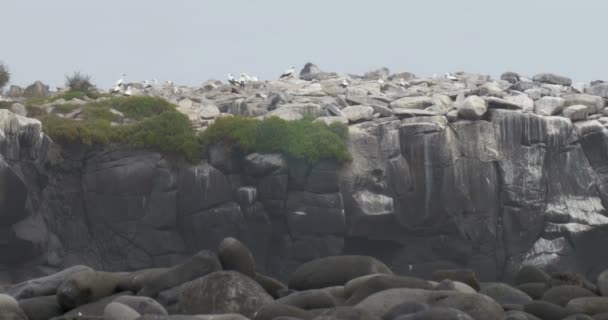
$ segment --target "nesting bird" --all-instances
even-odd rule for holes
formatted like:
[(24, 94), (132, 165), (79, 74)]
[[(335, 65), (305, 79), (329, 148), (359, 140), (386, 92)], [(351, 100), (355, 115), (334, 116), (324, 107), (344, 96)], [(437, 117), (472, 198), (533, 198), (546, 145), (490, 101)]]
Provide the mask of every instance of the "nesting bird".
[(445, 73), (445, 78), (450, 80), (453, 81), (458, 81), (458, 78), (454, 76), (453, 76), (449, 73)]
[(230, 84), (234, 85), (238, 84), (237, 83), (234, 77), (230, 72), (227, 76), (227, 79)]
[(340, 87), (345, 88), (346, 88), (350, 85), (349, 84), (345, 78), (340, 85)]
[(124, 77), (127, 75), (124, 73), (122, 73), (121, 78), (116, 81), (115, 83), (117, 87), (122, 87), (124, 83)]
[(407, 84), (403, 78), (400, 78), (397, 84), (402, 87), (406, 87)]
[(296, 67), (292, 66), (290, 68), (283, 72), (283, 73), (280, 77), (280, 79), (285, 79), (291, 77), (295, 72), (295, 68)]

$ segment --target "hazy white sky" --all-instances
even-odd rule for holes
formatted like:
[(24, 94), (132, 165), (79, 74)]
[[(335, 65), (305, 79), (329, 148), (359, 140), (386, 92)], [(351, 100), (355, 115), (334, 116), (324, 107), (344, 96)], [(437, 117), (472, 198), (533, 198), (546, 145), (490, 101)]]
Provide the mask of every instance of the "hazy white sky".
[(498, 75), (507, 69), (529, 75), (546, 71), (564, 74), (579, 82), (608, 78), (605, 35), (608, 1), (600, 0), (421, 0), (417, 1), (395, 0), (309, 0), (305, 1), (273, 0), (1, 0), (0, 5), (0, 57), (13, 72), (13, 83), (23, 85), (38, 79), (55, 86), (63, 83), (65, 74), (78, 70), (91, 74), (98, 85), (107, 89), (125, 71), (128, 82), (156, 78), (183, 84), (197, 85), (209, 78), (224, 79), (226, 74), (244, 72), (264, 78), (274, 78), (291, 65), (301, 68), (306, 61), (313, 61), (324, 70), (344, 73), (362, 73), (373, 67), (386, 66), (393, 72), (409, 71), (422, 75), (460, 70)]

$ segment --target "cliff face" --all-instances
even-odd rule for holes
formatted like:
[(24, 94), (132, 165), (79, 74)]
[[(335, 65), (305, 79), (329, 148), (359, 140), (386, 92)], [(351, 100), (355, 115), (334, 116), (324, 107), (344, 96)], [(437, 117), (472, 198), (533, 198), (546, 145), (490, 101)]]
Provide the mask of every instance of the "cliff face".
[[(471, 267), (484, 279), (508, 278), (525, 263), (581, 272), (593, 276), (608, 267), (608, 256), (602, 255), (608, 235), (605, 207), (608, 202), (608, 131), (598, 120), (577, 120), (509, 107), (503, 109), (497, 100), (487, 99), (490, 109), (474, 120), (468, 120), (465, 111), (456, 119), (440, 112), (403, 112), (420, 101), (393, 99), (389, 108), (387, 102), (351, 86), (342, 102), (349, 105), (370, 105), (379, 116), (350, 122), (348, 144), (354, 161), (341, 166), (326, 160), (313, 166), (277, 155), (251, 154), (241, 158), (218, 146), (211, 149), (208, 158), (195, 165), (145, 150), (89, 148), (56, 145), (42, 133), (39, 122), (0, 110), (0, 213), (3, 278), (15, 281), (79, 263), (106, 270), (126, 270), (172, 265), (199, 249), (215, 249), (224, 236), (236, 236), (254, 251), (259, 270), (281, 278), (303, 262), (323, 256), (352, 253), (376, 256), (400, 273), (428, 277), (431, 270), (444, 267)], [(230, 103), (217, 102), (222, 112), (246, 102), (232, 99)], [(311, 85), (298, 89), (302, 95), (315, 96), (318, 88)], [(290, 110), (305, 110), (292, 104)], [(392, 112), (382, 116), (383, 107)]]

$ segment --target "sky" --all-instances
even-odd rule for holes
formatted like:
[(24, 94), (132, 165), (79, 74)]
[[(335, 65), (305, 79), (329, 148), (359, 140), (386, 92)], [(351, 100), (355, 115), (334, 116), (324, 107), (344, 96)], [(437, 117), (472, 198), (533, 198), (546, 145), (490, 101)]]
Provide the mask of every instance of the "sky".
[(293, 64), (299, 70), (306, 62), (313, 62), (325, 71), (361, 74), (372, 68), (386, 66), (393, 72), (412, 72), (421, 76), (460, 71), (488, 74), (498, 77), (503, 71), (513, 71), (530, 76), (542, 72), (551, 72), (570, 76), (575, 82), (608, 78), (607, 44), (605, 36), (608, 1), (598, 0), (416, 0), (306, 0), (51, 0), (1, 0), (0, 5), (0, 58), (12, 72), (12, 84), (25, 85), (40, 80), (53, 86), (62, 86), (66, 75), (78, 70), (90, 74), (99, 87), (108, 88), (125, 72), (128, 83), (156, 78), (186, 85), (198, 85), (211, 78), (224, 80), (227, 73), (239, 74), (243, 72), (265, 79), (274, 79)]

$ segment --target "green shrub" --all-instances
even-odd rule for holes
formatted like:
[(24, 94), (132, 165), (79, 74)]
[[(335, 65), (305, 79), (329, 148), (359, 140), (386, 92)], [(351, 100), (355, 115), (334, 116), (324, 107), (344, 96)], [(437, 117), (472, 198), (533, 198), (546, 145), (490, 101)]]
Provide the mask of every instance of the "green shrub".
[(33, 105), (27, 104), (25, 105), (27, 112), (27, 116), (31, 118), (39, 118), (39, 119), (47, 114), (45, 110), (43, 108)]
[(49, 99), (43, 101), (45, 102), (42, 103), (50, 102), (54, 102), (61, 99), (68, 101), (75, 99), (78, 99), (83, 100), (86, 95), (86, 93), (81, 91), (74, 90), (70, 90), (59, 95), (54, 96)]
[(151, 148), (165, 153), (174, 154), (183, 154), (189, 161), (194, 161), (199, 158), (200, 144), (188, 118), (184, 115), (176, 111), (171, 112), (164, 112), (157, 116), (152, 117), (130, 126), (123, 127), (121, 133), (125, 138), (127, 143), (136, 147)]
[(0, 62), (0, 90), (2, 90), (10, 80), (10, 76), (11, 76), (7, 66)]
[(11, 105), (12, 107), (13, 102), (9, 101), (0, 101), (0, 109), (10, 109)]
[[(41, 117), (45, 133), (57, 142), (64, 143), (79, 143), (87, 145), (99, 144), (104, 145), (115, 143), (125, 144), (171, 154), (179, 154), (193, 162), (197, 160), (199, 155), (200, 144), (188, 118), (176, 110), (175, 106), (160, 98), (136, 97), (121, 97), (95, 102), (91, 102), (82, 106), (83, 110), (82, 120), (68, 119), (53, 115)], [(112, 112), (111, 108), (117, 109), (133, 120), (140, 120), (126, 125), (111, 125), (118, 119), (118, 115)]]
[(341, 124), (335, 124), (328, 126), (323, 123), (317, 123), (309, 119), (294, 121), (286, 121), (276, 117), (268, 118), (261, 120), (236, 116), (234, 117), (219, 118), (200, 135), (200, 139), (203, 145), (222, 144), (239, 149), (244, 152), (279, 153), (298, 159), (304, 160), (310, 163), (314, 163), (322, 159), (334, 159), (340, 162), (350, 161), (351, 157), (345, 142), (348, 134), (348, 126)]
[(79, 108), (79, 105), (75, 104), (57, 104), (53, 106), (55, 111), (62, 114), (66, 114), (71, 112)]
[(90, 81), (92, 77), (89, 75), (78, 71), (73, 73), (72, 75), (66, 75), (66, 86), (70, 88), (70, 91), (80, 92), (84, 94), (84, 93), (89, 91), (93, 86)]

